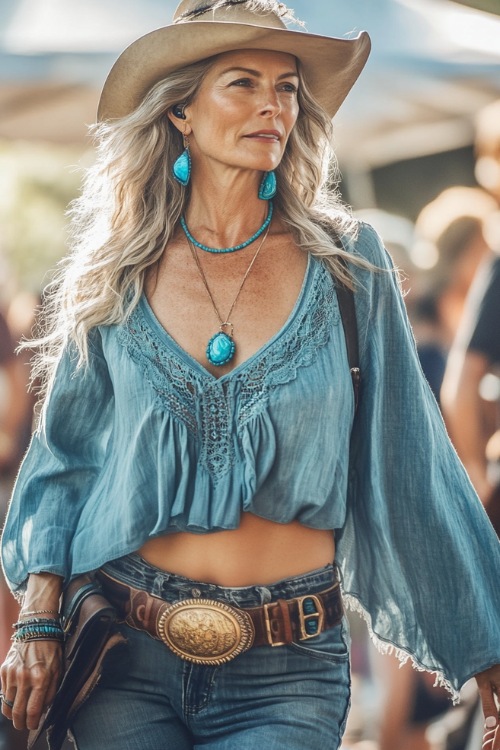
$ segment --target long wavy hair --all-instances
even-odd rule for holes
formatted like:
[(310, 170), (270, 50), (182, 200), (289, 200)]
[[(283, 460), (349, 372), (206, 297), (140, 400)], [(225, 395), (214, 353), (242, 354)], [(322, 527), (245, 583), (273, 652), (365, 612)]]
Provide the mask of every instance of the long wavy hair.
[[(215, 58), (211, 58), (176, 71), (153, 87), (136, 110), (120, 119), (91, 126), (98, 158), (86, 174), (81, 195), (70, 206), (70, 252), (60, 263), (52, 281), (46, 289), (38, 337), (25, 345), (35, 349), (33, 377), (41, 386), (42, 395), (63, 347), (72, 341), (78, 350), (78, 366), (88, 363), (88, 334), (97, 326), (123, 323), (141, 297), (146, 271), (160, 259), (189, 200), (190, 190), (175, 182), (171, 168), (183, 147), (182, 136), (166, 116), (167, 111), (179, 102), (191, 104)], [(364, 264), (334, 243), (337, 235), (355, 232), (356, 223), (339, 198), (337, 165), (332, 146), (332, 125), (330, 119), (313, 98), (301, 74), (298, 119), (288, 141), (282, 161), (276, 170), (278, 189), (274, 202), (276, 209), (300, 248), (324, 260), (335, 277), (353, 284), (340, 257)]]

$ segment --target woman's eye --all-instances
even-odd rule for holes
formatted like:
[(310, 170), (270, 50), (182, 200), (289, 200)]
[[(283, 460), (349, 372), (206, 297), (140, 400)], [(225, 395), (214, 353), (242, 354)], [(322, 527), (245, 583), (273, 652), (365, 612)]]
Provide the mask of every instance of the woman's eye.
[(282, 90), (288, 93), (296, 93), (299, 91), (298, 90), (297, 86), (291, 83), (284, 83), (282, 86)]
[(247, 78), (242, 78), (244, 79), (239, 79), (235, 81), (233, 81), (231, 85), (240, 86), (249, 86), (252, 84), (251, 80)]

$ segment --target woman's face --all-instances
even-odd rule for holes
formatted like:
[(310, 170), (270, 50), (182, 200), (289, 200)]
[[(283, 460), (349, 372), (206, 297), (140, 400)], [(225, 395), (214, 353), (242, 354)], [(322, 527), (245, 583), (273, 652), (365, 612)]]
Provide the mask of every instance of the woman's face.
[(194, 166), (205, 159), (229, 167), (267, 171), (274, 170), (281, 161), (289, 135), (295, 124), (299, 110), (297, 94), (299, 83), (296, 59), (290, 54), (270, 51), (244, 50), (222, 54), (218, 57), (206, 76), (194, 101), (185, 111), (187, 124), (190, 131), (190, 148)]

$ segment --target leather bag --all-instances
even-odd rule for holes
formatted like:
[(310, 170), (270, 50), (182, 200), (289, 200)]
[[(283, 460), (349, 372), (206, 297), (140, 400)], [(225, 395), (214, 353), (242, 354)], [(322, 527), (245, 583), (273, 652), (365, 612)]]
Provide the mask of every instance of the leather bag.
[(47, 742), (50, 750), (60, 750), (64, 742), (72, 722), (77, 712), (99, 682), (104, 671), (120, 671), (126, 667), (126, 651), (127, 639), (118, 631), (116, 611), (106, 599), (98, 582), (86, 573), (73, 580), (66, 589), (63, 598), (62, 623), (65, 630), (63, 676), (53, 702), (43, 717), (37, 730), (30, 731), (27, 749), (47, 747)]

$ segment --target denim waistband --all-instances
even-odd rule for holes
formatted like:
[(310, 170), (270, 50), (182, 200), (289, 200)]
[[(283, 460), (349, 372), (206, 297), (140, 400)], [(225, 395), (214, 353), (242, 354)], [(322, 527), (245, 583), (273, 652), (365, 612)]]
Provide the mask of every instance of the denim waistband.
[(129, 585), (143, 590), (166, 601), (173, 602), (189, 598), (207, 598), (226, 602), (239, 607), (249, 607), (258, 606), (281, 598), (288, 599), (318, 592), (331, 586), (338, 578), (336, 564), (330, 563), (321, 568), (300, 575), (287, 578), (265, 586), (259, 585), (240, 587), (226, 587), (204, 582), (192, 580), (160, 569), (150, 564), (136, 554), (130, 554), (105, 564), (102, 569), (110, 575)]

